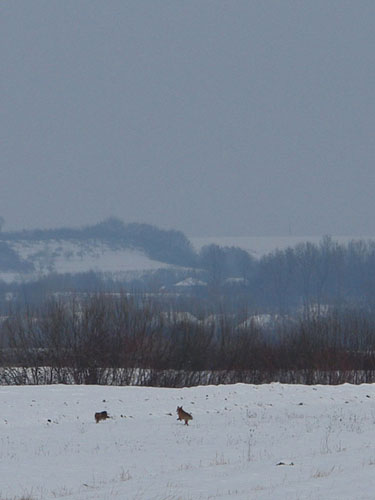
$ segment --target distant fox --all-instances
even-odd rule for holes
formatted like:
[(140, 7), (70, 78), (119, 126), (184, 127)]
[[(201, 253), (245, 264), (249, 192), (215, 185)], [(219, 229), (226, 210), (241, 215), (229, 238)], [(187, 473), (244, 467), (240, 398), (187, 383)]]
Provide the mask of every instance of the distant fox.
[(188, 425), (188, 421), (193, 419), (192, 415), (183, 410), (182, 405), (181, 407), (177, 407), (177, 409), (176, 411), (178, 415), (178, 419), (176, 420), (183, 420), (185, 421), (185, 425)]
[(103, 411), (101, 412), (97, 412), (95, 413), (95, 417), (96, 423), (97, 423), (102, 420), (105, 420), (110, 417), (107, 412), (108, 411)]

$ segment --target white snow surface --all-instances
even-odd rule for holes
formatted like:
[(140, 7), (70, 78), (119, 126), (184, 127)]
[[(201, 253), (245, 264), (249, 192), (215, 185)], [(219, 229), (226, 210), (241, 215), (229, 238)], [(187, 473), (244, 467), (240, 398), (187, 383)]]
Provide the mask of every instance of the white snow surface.
[[(124, 248), (113, 249), (108, 245), (100, 241), (90, 240), (83, 242), (65, 240), (29, 241), (7, 242), (23, 259), (32, 261), (37, 271), (27, 278), (34, 279), (52, 272), (59, 273), (80, 273), (92, 271), (120, 276), (137, 273), (148, 272), (163, 268), (173, 267), (165, 263), (150, 259), (141, 251), (136, 249)], [(19, 277), (14, 273), (1, 273), (0, 278), (7, 282), (11, 282), (21, 278), (25, 280), (25, 275)]]
[(203, 281), (192, 277), (189, 277), (179, 282), (174, 285), (176, 287), (196, 287), (207, 286), (207, 283)]
[[(24, 386), (0, 387), (0, 500), (113, 500), (322, 500), (374, 500), (375, 492), (375, 385), (312, 386), (273, 384), (257, 386), (243, 384), (175, 389), (93, 386)], [(180, 405), (194, 417), (188, 426), (177, 420), (176, 407)], [(113, 418), (95, 424), (94, 413), (106, 409)]]

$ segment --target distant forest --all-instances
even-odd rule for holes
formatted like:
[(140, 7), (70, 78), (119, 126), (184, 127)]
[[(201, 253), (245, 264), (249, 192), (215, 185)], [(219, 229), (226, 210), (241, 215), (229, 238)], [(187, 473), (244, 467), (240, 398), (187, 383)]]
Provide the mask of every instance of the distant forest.
[[(0, 232), (0, 271), (31, 272), (33, 264), (22, 259), (12, 246), (16, 242), (57, 240), (102, 241), (114, 249), (129, 248), (140, 250), (152, 259), (171, 264), (169, 268), (153, 271), (128, 281), (124, 281), (92, 272), (76, 274), (59, 274), (53, 273), (29, 282), (15, 283), (0, 282), (0, 307), (3, 312), (9, 305), (9, 297), (16, 297), (25, 304), (42, 302), (53, 293), (129, 292), (134, 293), (153, 293), (162, 300), (175, 302), (173, 307), (194, 312), (197, 307), (210, 312), (237, 312), (241, 310), (285, 314), (304, 308), (326, 306), (338, 307), (353, 306), (372, 309), (375, 304), (375, 243), (370, 241), (354, 240), (346, 244), (339, 244), (329, 237), (325, 237), (317, 244), (306, 242), (284, 250), (276, 250), (257, 260), (242, 248), (211, 245), (203, 247), (199, 252), (195, 251), (189, 240), (182, 232), (174, 230), (163, 230), (147, 224), (126, 224), (116, 218), (110, 218), (97, 224), (77, 229), (68, 228), (11, 232)], [(175, 285), (187, 279), (185, 287)]]
[(375, 242), (359, 240), (341, 244), (326, 236), (317, 244), (306, 242), (284, 250), (276, 250), (257, 260), (241, 248), (209, 245), (196, 252), (187, 237), (179, 231), (166, 231), (144, 224), (125, 224), (117, 219), (112, 218), (98, 224), (80, 229), (35, 230), (0, 234), (0, 271), (13, 271), (32, 275), (33, 263), (22, 258), (25, 245), (52, 240), (71, 241), (80, 241), (89, 249), (93, 242), (103, 242), (114, 250), (128, 248), (140, 250), (151, 258), (171, 265), (128, 279), (91, 271), (77, 274), (60, 274), (53, 272), (20, 282), (0, 281), (0, 384), (50, 383), (131, 384), (181, 387), (188, 385), (243, 382), (260, 383), (275, 381), (294, 383), (373, 383), (375, 379)]

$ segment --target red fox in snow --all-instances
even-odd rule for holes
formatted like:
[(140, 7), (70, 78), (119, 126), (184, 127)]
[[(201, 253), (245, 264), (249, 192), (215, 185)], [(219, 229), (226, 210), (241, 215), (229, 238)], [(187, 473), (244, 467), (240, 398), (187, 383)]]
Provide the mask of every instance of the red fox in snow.
[(178, 415), (178, 419), (176, 420), (183, 420), (185, 421), (185, 425), (188, 425), (188, 421), (193, 419), (192, 415), (188, 413), (183, 410), (182, 405), (181, 407), (177, 407), (177, 409), (176, 411)]
[(94, 416), (95, 416), (96, 423), (97, 423), (102, 420), (107, 420), (105, 419), (110, 418), (106, 410), (101, 412), (96, 412)]

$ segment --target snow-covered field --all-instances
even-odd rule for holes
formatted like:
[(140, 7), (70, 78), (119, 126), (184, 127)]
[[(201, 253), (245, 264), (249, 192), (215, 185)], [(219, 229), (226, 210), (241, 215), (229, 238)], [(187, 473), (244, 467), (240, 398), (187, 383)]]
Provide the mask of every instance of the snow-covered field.
[[(375, 496), (375, 386), (295, 386), (274, 384), (260, 386), (244, 385), (212, 386), (176, 389), (88, 386), (54, 386), (0, 387), (0, 499), (97, 500), (115, 499), (128, 500), (287, 500), (373, 500)], [(176, 419), (176, 408), (179, 404), (195, 417), (188, 427)], [(95, 424), (94, 413), (106, 409), (114, 418)]]
[(9, 243), (22, 259), (30, 261), (34, 264), (36, 271), (28, 276), (9, 272), (0, 273), (0, 279), (8, 283), (19, 280), (36, 279), (51, 272), (60, 273), (82, 273), (92, 271), (108, 274), (114, 277), (125, 277), (134, 278), (144, 273), (163, 268), (171, 268), (172, 266), (149, 258), (141, 250), (124, 248), (113, 249), (105, 243), (93, 241), (84, 242), (50, 240), (33, 242), (21, 241)]
[(50, 240), (45, 242), (36, 242), (31, 245), (26, 242), (20, 242), (17, 249), (20, 256), (25, 259), (28, 259), (44, 267), (49, 259), (53, 270), (58, 273), (72, 272), (73, 273), (91, 271), (89, 270), (104, 272), (122, 272), (142, 270), (152, 270), (164, 267), (168, 267), (168, 265), (148, 258), (141, 250), (122, 248), (115, 250), (108, 245), (102, 242), (89, 241), (80, 243), (72, 241), (61, 241)]

